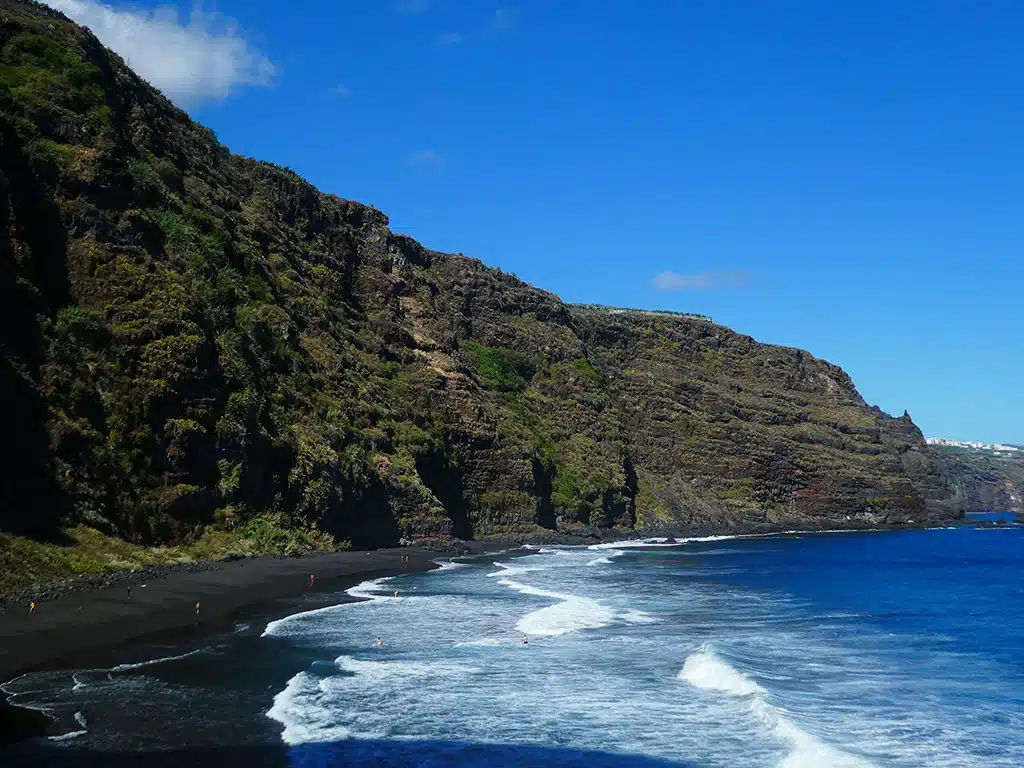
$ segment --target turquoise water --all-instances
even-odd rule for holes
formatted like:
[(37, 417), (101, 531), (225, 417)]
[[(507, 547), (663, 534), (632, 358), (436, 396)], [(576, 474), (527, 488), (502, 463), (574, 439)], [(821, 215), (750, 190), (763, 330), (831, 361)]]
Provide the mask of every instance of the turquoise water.
[[(285, 746), (261, 755), (269, 761), (295, 765), (645, 765), (822, 767), (837, 766), (1024, 766), (1024, 527), (999, 528), (709, 539), (680, 544), (539, 549), (527, 556), (448, 565), (443, 570), (364, 584), (350, 592), (368, 600), (296, 614), (261, 627), (244, 626), (203, 646), (164, 654), (181, 657), (152, 665), (29, 676), (7, 687), (25, 703), (49, 706), (75, 735), (46, 745), (50, 752), (135, 754), (181, 746), (191, 748)], [(218, 753), (197, 752), (199, 763)]]

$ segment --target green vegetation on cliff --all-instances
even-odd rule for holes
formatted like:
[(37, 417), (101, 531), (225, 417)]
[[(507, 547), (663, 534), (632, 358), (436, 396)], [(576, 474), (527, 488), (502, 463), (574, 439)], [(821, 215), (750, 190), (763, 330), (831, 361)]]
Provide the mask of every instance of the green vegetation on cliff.
[(274, 530), (302, 532), (296, 548), (346, 541), (360, 548), (422, 537), (462, 537), (611, 528), (648, 530), (899, 522), (949, 514), (950, 493), (910, 417), (894, 419), (865, 404), (844, 372), (801, 351), (762, 345), (702, 318), (669, 313), (603, 312), (567, 306), (554, 296), (469, 258), (435, 252), (389, 230), (386, 216), (370, 207), (319, 192), (287, 169), (230, 154), (212, 135), (133, 74), (86, 30), (27, 0), (3, 0), (0, 4), (0, 271), (0, 393), (15, 454), (0, 473), (0, 530), (41, 539), (83, 529), (136, 544), (201, 551), (203, 541), (252, 542), (254, 521), (273, 520)]

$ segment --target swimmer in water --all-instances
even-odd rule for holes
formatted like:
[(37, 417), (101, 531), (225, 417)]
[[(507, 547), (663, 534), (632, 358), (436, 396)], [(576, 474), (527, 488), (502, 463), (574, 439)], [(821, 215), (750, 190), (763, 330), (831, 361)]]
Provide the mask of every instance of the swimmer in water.
[(394, 592), (394, 597), (398, 598), (397, 597), (399, 596), (399, 592), (400, 591), (396, 590)]
[(524, 635), (523, 638), (523, 644), (528, 644), (529, 640), (528, 641), (528, 636)]
[(383, 646), (383, 641), (381, 637), (378, 637), (376, 643), (377, 647), (379, 648)]

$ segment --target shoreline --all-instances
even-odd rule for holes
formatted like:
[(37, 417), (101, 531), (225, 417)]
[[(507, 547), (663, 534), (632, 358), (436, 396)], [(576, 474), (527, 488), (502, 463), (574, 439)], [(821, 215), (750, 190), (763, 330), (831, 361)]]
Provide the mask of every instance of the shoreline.
[[(588, 537), (559, 537), (562, 541), (502, 539), (470, 542), (460, 551), (441, 551), (412, 547), (316, 554), (287, 558), (254, 558), (206, 564), (197, 569), (155, 574), (152, 582), (145, 582), (145, 573), (133, 581), (130, 599), (124, 582), (95, 590), (67, 592), (58, 599), (41, 603), (33, 617), (24, 610), (0, 616), (0, 685), (32, 671), (77, 667), (112, 666), (125, 661), (143, 643), (157, 639), (177, 646), (230, 627), (232, 621), (245, 618), (266, 623), (293, 613), (359, 600), (348, 596), (339, 600), (337, 594), (368, 580), (436, 569), (438, 559), (452, 559), (518, 551), (525, 556), (538, 547), (652, 540), (661, 536), (626, 536), (594, 541)], [(45, 713), (10, 703), (7, 694), (0, 690), (0, 748), (46, 734), (53, 720)], [(837, 532), (883, 532), (894, 528), (853, 528), (833, 530), (799, 530), (717, 533), (707, 538), (737, 538)], [(672, 545), (705, 538), (692, 535), (668, 538)], [(194, 611), (196, 599), (202, 604), (198, 622)], [(309, 574), (315, 575), (315, 587), (309, 589)]]
[[(94, 591), (69, 593), (54, 601), (41, 603), (34, 617), (25, 612), (0, 614), (0, 685), (28, 673), (43, 670), (87, 666), (113, 666), (131, 656), (132, 649), (154, 639), (181, 644), (228, 628), (235, 619), (246, 618), (269, 621), (300, 610), (303, 598), (314, 607), (337, 603), (333, 597), (329, 603), (323, 600), (327, 593), (342, 592), (367, 580), (436, 569), (436, 560), (459, 555), (409, 547), (380, 550), (317, 554), (291, 558), (256, 558), (220, 563), (217, 568), (169, 573), (153, 581), (134, 584), (130, 598), (122, 584)], [(0, 690), (0, 748), (45, 734), (53, 720), (45, 713), (11, 703), (7, 694)], [(201, 602), (198, 622), (195, 613), (195, 601)], [(312, 590), (309, 586), (310, 573), (316, 578)], [(500, 549), (481, 548), (479, 554)]]

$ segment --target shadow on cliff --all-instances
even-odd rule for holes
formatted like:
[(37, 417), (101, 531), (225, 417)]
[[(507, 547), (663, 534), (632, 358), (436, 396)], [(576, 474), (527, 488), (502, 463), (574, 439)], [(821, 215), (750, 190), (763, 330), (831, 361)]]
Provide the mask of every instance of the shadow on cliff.
[[(41, 394), (40, 378), (48, 344), (39, 317), (54, 317), (58, 309), (68, 303), (69, 291), (66, 272), (67, 238), (52, 193), (33, 171), (28, 155), (10, 122), (0, 118), (0, 397), (7, 420), (4, 437), (10, 447), (0, 474), (0, 530), (49, 537), (55, 536), (58, 519), (65, 510), (50, 456), (47, 407)], [(16, 235), (21, 247), (16, 247), (12, 235)]]
[(4, 757), (9, 768), (52, 766), (75, 768), (82, 766), (108, 766), (112, 768), (176, 768), (180, 766), (226, 766), (326, 768), (336, 766), (474, 766), (524, 768), (543, 766), (566, 768), (685, 768), (687, 764), (640, 756), (529, 745), (474, 744), (451, 741), (419, 740), (412, 741), (368, 740), (348, 740), (297, 746), (211, 747), (158, 752), (118, 753), (92, 751), (54, 745), (23, 744)]

